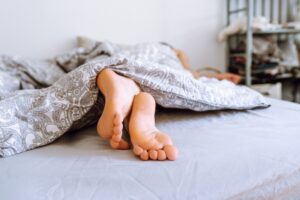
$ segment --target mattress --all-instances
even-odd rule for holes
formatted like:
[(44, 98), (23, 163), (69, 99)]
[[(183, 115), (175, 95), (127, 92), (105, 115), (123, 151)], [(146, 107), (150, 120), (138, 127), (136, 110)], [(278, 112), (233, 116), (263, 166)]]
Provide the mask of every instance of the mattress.
[(112, 150), (107, 143), (98, 137), (93, 126), (74, 132), (65, 135), (50, 145), (11, 157), (0, 159), (0, 199), (56, 199), (83, 199), (87, 200), (98, 199), (200, 199), (210, 200), (233, 199), (300, 199), (300, 105), (282, 101), (269, 99), (272, 106), (267, 109), (259, 109), (244, 111), (225, 111), (201, 113), (179, 110), (158, 110), (157, 115), (157, 124), (161, 130), (170, 134), (180, 151), (178, 161), (141, 161), (133, 155), (131, 151)]

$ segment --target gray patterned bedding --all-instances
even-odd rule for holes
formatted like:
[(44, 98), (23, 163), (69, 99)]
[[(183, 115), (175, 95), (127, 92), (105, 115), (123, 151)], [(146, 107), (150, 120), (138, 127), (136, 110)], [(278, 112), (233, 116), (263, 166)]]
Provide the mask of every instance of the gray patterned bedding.
[(191, 74), (184, 70), (175, 54), (169, 47), (156, 43), (146, 43), (126, 47), (108, 42), (101, 42), (89, 49), (77, 49), (69, 53), (46, 62), (31, 62), (20, 59), (3, 56), (0, 59), (0, 156), (5, 157), (26, 151), (50, 143), (68, 131), (78, 129), (93, 124), (98, 120), (103, 108), (104, 100), (96, 85), (96, 78), (98, 73), (105, 68), (110, 68), (116, 72), (132, 79), (137, 82), (143, 91), (151, 93), (159, 105), (168, 108), (188, 109), (198, 111), (233, 109), (240, 110), (269, 106), (265, 99), (258, 93), (246, 87), (235, 85), (227, 81), (219, 81), (212, 79), (194, 79)]

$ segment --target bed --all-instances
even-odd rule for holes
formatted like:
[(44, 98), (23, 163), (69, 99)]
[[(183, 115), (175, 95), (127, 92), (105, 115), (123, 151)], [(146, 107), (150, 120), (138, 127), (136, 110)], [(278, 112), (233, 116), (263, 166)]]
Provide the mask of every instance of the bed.
[(112, 150), (106, 142), (98, 137), (93, 126), (74, 132), (68, 133), (50, 145), (7, 158), (0, 159), (0, 199), (56, 199), (83, 199), (87, 200), (98, 199), (203, 199), (207, 200), (220, 199), (300, 199), (300, 193), (300, 105), (279, 100), (269, 99), (272, 106), (267, 109), (259, 109), (244, 111), (224, 111), (200, 113), (180, 110), (158, 110), (157, 115), (158, 127), (171, 135), (180, 152), (178, 160), (161, 162), (149, 161), (141, 161), (133, 155), (131, 151), (124, 151)]

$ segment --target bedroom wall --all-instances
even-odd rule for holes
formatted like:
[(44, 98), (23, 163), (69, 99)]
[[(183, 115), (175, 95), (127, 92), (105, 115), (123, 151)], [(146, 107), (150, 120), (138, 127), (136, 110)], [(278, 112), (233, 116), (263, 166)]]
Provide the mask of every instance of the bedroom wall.
[(9, 0), (11, 1), (0, 1), (0, 22), (1, 26), (0, 49), (0, 54), (17, 55), (33, 58), (47, 58), (67, 51), (75, 46), (75, 39), (77, 35), (82, 35), (91, 37), (100, 40), (106, 39), (116, 42), (131, 44), (148, 41), (165, 41), (187, 52), (190, 57), (191, 64), (196, 68), (207, 66), (214, 66), (222, 68), (224, 64), (224, 44), (219, 44), (216, 39), (218, 31), (225, 25), (225, 1), (215, 0), (206, 1), (204, 0), (188, 0), (184, 1), (180, 0), (127, 0), (123, 1), (117, 0), (109, 0), (105, 1), (99, 0), (53, 0), (49, 1), (31, 0)]

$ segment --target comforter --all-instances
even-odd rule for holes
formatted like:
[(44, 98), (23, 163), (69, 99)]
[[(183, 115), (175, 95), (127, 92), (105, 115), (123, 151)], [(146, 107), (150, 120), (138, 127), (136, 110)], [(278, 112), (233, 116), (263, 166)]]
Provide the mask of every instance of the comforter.
[(46, 62), (30, 62), (25, 60), (3, 56), (0, 60), (0, 150), (0, 156), (6, 157), (45, 145), (50, 143), (68, 131), (78, 129), (95, 123), (101, 114), (104, 106), (104, 98), (97, 88), (96, 81), (97, 74), (105, 68), (109, 68), (122, 75), (133, 79), (140, 87), (142, 91), (151, 93), (159, 105), (168, 108), (188, 109), (198, 111), (233, 109), (240, 110), (269, 106), (263, 96), (247, 87), (235, 85), (227, 81), (220, 81), (213, 79), (194, 79), (190, 73), (185, 71), (172, 49), (158, 43), (145, 43), (127, 47), (108, 42), (100, 42), (90, 49), (77, 49), (69, 53)]

